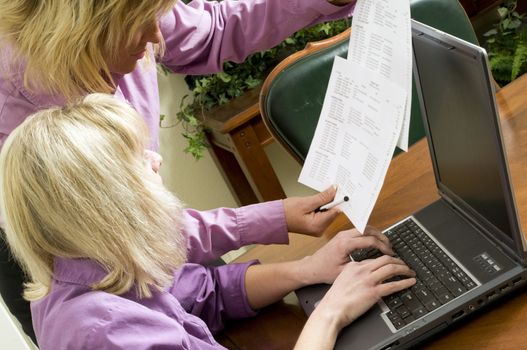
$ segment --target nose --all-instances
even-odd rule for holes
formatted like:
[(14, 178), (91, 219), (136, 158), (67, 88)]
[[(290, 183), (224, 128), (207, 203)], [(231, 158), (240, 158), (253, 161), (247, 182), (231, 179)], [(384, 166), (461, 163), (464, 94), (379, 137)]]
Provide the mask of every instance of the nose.
[(163, 159), (161, 155), (156, 152), (148, 150), (145, 150), (145, 157), (149, 162), (152, 170), (156, 173), (158, 173), (160, 169)]

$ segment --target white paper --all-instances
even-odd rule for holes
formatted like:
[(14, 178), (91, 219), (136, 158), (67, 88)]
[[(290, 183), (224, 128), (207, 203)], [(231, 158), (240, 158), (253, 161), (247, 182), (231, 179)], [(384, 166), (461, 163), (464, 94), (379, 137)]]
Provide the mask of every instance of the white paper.
[(340, 207), (360, 232), (364, 230), (383, 183), (395, 146), (400, 134), (404, 116), (404, 108), (407, 91), (377, 72), (362, 67), (336, 56), (334, 63), (320, 117), (309, 152), (299, 178), (300, 182), (321, 192), (333, 184), (338, 184), (337, 198), (346, 195), (350, 197), (349, 201), (344, 203)]
[(408, 148), (409, 127), (411, 110), (412, 68), (412, 53), (410, 7), (409, 0), (358, 0), (354, 12), (352, 24), (352, 32), (349, 43), (348, 58), (352, 63), (360, 65), (370, 70), (377, 72), (401, 87), (408, 92), (406, 100), (403, 126), (396, 146), (407, 152)]

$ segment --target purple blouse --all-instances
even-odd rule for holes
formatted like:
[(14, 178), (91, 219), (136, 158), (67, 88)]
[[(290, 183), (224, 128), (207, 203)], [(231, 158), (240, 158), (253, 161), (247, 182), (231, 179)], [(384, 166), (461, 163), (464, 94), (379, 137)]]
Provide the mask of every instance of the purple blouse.
[(138, 298), (134, 290), (120, 296), (90, 289), (90, 285), (101, 280), (105, 275), (105, 270), (97, 263), (91, 260), (55, 258), (54, 277), (51, 294), (31, 304), (33, 323), (40, 349), (45, 350), (76, 349), (96, 350), (119, 349), (224, 349), (213, 338), (212, 333), (221, 329), (224, 321), (228, 319), (253, 316), (255, 313), (248, 304), (244, 284), (245, 270), (254, 262), (242, 264), (233, 264), (216, 267), (205, 267), (195, 264), (185, 264), (175, 272), (173, 284), (163, 292), (155, 292), (151, 298)]
[[(218, 267), (210, 267), (189, 263), (176, 271), (173, 283), (165, 292), (156, 292), (152, 298), (139, 299), (133, 291), (120, 296), (98, 291), (92, 291), (90, 285), (101, 280), (105, 275), (103, 268), (94, 261), (83, 259), (70, 259), (56, 258), (51, 292), (44, 298), (31, 303), (33, 326), (41, 350), (80, 349), (207, 349), (221, 348), (210, 333), (220, 331), (226, 319), (248, 317), (255, 314), (248, 304), (244, 283), (245, 270), (255, 261), (247, 264), (231, 264)], [(286, 243), (288, 238), (281, 200), (252, 205), (236, 209), (223, 208), (204, 212), (188, 210), (184, 213), (183, 232), (187, 239), (189, 261), (201, 263), (217, 257), (230, 250), (250, 243)]]

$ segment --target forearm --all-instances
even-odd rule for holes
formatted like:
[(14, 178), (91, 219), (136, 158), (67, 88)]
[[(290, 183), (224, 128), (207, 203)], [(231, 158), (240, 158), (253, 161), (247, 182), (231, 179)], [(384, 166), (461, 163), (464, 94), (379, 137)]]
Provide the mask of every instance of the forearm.
[(199, 0), (186, 5), (182, 2), (177, 2), (175, 8), (161, 19), (160, 26), (166, 45), (166, 51), (161, 61), (174, 71), (186, 74), (206, 74), (220, 71), (225, 61), (242, 62), (249, 54), (273, 47), (299, 29), (324, 21), (339, 19), (350, 16), (353, 9), (353, 5), (340, 7), (323, 0), (264, 0), (212, 2)]
[(295, 346), (294, 350), (328, 350), (333, 349), (340, 327), (339, 329), (336, 315), (333, 315), (328, 311), (316, 308), (309, 318), (304, 327)]
[(295, 261), (281, 263), (258, 265), (249, 266), (245, 276), (245, 284), (248, 301), (251, 306), (254, 310), (264, 307), (280, 300), (286, 295), (292, 291), (307, 285), (313, 283), (303, 267), (304, 259)]

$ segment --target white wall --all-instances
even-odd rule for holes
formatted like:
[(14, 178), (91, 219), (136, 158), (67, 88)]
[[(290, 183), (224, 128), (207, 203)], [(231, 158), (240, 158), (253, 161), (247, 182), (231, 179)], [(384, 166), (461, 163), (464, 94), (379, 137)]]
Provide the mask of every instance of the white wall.
[[(209, 209), (224, 206), (236, 206), (236, 202), (221, 175), (207, 151), (204, 158), (198, 161), (182, 151), (186, 146), (186, 141), (181, 135), (182, 128), (176, 127), (161, 129), (161, 151), (164, 161), (161, 171), (165, 185), (176, 194), (190, 207), (198, 209)], [(265, 150), (285, 191), (286, 195), (290, 196), (303, 195), (314, 192), (297, 182), (300, 166), (294, 159), (277, 144), (268, 145)], [(182, 76), (173, 74), (168, 76), (160, 74), (159, 78), (161, 106), (161, 113), (165, 114), (167, 119), (163, 124), (169, 124), (175, 120), (175, 115), (179, 108), (181, 97), (189, 93)]]
[[(172, 191), (185, 203), (190, 207), (202, 210), (224, 206), (231, 207), (236, 206), (236, 202), (227, 187), (219, 171), (208, 153), (201, 160), (197, 161), (190, 155), (183, 152), (187, 142), (181, 134), (183, 129), (179, 126), (161, 129), (160, 136), (161, 153), (163, 157), (163, 164), (161, 168), (161, 173), (166, 187)], [(181, 75), (173, 75), (165, 76), (160, 73), (159, 78), (161, 109), (161, 113), (167, 117), (163, 124), (174, 124), (181, 98), (189, 92)]]

